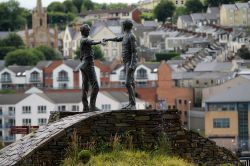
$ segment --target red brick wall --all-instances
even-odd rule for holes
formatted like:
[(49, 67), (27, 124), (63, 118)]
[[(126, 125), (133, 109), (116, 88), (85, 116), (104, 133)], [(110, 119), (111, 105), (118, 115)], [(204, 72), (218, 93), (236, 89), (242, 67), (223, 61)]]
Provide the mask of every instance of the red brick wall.
[(135, 22), (140, 23), (141, 23), (141, 11), (139, 9), (135, 9), (132, 13), (132, 18)]
[[(174, 105), (178, 110), (180, 110), (182, 114), (181, 116), (182, 122), (186, 122), (187, 120), (187, 112), (185, 115), (185, 113), (188, 109), (188, 101), (192, 101), (191, 105), (192, 107), (193, 100), (193, 90), (190, 88), (183, 88), (175, 87), (172, 78), (172, 73), (171, 69), (167, 63), (163, 62), (160, 66), (158, 72), (158, 79), (159, 77), (158, 83), (157, 94), (159, 99), (164, 100), (166, 100), (168, 106), (171, 106), (171, 109)], [(179, 100), (181, 100), (181, 103), (179, 103)]]

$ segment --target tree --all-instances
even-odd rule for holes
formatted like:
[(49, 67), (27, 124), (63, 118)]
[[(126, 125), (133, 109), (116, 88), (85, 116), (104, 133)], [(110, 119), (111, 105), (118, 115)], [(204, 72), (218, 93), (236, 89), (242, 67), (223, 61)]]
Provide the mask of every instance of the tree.
[(242, 58), (243, 59), (250, 59), (250, 53), (249, 49), (245, 46), (244, 45), (237, 51), (236, 55)]
[(62, 59), (62, 58), (59, 53), (60, 52), (58, 52), (52, 48), (45, 45), (42, 45), (36, 48), (38, 51), (42, 52), (46, 60), (55, 60)]
[(69, 22), (73, 21), (76, 17), (76, 15), (72, 13), (68, 13), (56, 12), (48, 12), (48, 23), (51, 25), (57, 24), (58, 25), (60, 29), (64, 30), (68, 22)]
[(160, 61), (164, 60), (168, 61), (166, 60), (172, 60), (170, 59), (178, 57), (181, 55), (179, 53), (172, 51), (168, 52), (164, 52), (156, 53), (155, 55), (156, 57), (156, 61), (160, 62)]
[(177, 8), (176, 9), (174, 15), (174, 20), (173, 18), (174, 22), (177, 22), (178, 17), (184, 15), (188, 14), (187, 9), (184, 7), (179, 7)]
[(24, 13), (25, 9), (19, 7), (19, 3), (17, 1), (13, 0), (10, 0), (7, 2), (0, 3), (0, 31), (6, 31), (10, 30), (11, 31), (23, 29), (26, 23), (26, 19), (24, 15)]
[(162, 0), (154, 9), (154, 14), (159, 21), (165, 22), (167, 18), (172, 17), (175, 9), (175, 5), (170, 1), (166, 0)]
[(67, 0), (63, 2), (64, 8), (66, 13), (75, 13), (75, 15), (78, 11), (77, 8), (72, 1), (68, 0)]
[(13, 46), (11, 47), (19, 48), (24, 46), (24, 44), (22, 38), (18, 35), (14, 33), (10, 33), (7, 37), (2, 40), (2, 44), (3, 42), (5, 46), (9, 47)]
[(190, 13), (195, 13), (202, 12), (204, 8), (204, 7), (200, 0), (187, 0), (185, 4), (187, 12)]
[(78, 11), (79, 14), (81, 12), (81, 8), (82, 6), (83, 0), (72, 0), (73, 4), (74, 4)]
[(43, 53), (39, 51), (36, 49), (19, 49), (8, 53), (6, 57), (5, 58), (5, 65), (7, 66), (15, 64), (18, 65), (22, 66), (31, 65), (36, 65), (37, 63), (38, 62), (45, 59)]
[(1, 40), (0, 38), (0, 58), (1, 60), (4, 59), (4, 58), (8, 53), (17, 49), (20, 48), (24, 47), (24, 44), (22, 39), (21, 38), (21, 37), (14, 33), (10, 33), (7, 37)]
[(51, 2), (47, 8), (47, 11), (52, 12), (65, 12), (65, 9), (63, 4), (59, 2), (52, 2), (52, 4)]
[(84, 0), (82, 4), (81, 11), (83, 11), (88, 10), (86, 11), (90, 10), (93, 10), (94, 8), (94, 3), (90, 0)]
[(128, 6), (128, 4), (126, 3), (112, 3), (108, 5), (108, 9), (121, 9), (129, 7)]
[(141, 18), (145, 20), (154, 20), (154, 18), (155, 18), (153, 13), (149, 12), (144, 12), (141, 14)]
[[(94, 59), (105, 60), (104, 55), (104, 54), (101, 49), (100, 46), (96, 45), (94, 46), (92, 46), (94, 53)], [(76, 54), (75, 59), (80, 59), (80, 48), (77, 48), (76, 52), (74, 53)]]

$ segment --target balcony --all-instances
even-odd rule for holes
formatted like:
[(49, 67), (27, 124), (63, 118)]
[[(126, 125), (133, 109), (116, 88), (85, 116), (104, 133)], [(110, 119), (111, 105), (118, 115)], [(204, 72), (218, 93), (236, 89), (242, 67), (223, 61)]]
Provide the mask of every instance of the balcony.
[(67, 77), (59, 77), (58, 76), (57, 81), (61, 82), (65, 82), (69, 81), (69, 78)]
[(125, 80), (125, 75), (119, 75), (119, 80)]
[(147, 74), (145, 75), (136, 75), (136, 79), (139, 80), (144, 80), (148, 79), (148, 75)]
[(32, 83), (34, 83), (41, 82), (41, 78), (39, 77), (30, 77), (30, 80), (28, 80)]
[(1, 83), (11, 83), (12, 81), (10, 77), (5, 78), (7, 77), (3, 78), (1, 78)]

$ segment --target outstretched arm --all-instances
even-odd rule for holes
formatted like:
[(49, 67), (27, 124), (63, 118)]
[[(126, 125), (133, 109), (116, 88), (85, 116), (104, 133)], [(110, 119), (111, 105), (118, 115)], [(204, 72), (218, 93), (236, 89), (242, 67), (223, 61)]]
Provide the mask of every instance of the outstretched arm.
[(104, 38), (103, 40), (104, 42), (108, 41), (121, 42), (123, 39), (123, 37), (117, 37), (113, 38), (107, 38), (109, 39)]

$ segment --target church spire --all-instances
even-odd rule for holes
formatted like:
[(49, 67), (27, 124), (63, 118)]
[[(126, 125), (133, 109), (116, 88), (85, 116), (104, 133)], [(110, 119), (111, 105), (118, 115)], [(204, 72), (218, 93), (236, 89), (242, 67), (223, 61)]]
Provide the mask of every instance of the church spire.
[(38, 12), (42, 12), (42, 4), (41, 0), (37, 0), (37, 10)]

